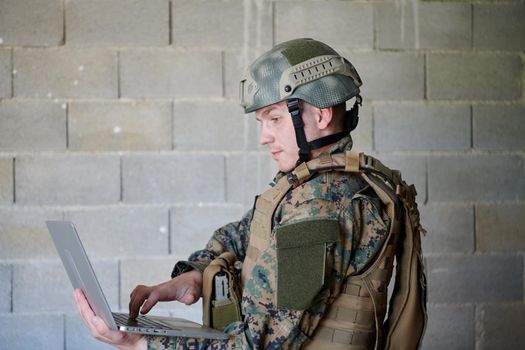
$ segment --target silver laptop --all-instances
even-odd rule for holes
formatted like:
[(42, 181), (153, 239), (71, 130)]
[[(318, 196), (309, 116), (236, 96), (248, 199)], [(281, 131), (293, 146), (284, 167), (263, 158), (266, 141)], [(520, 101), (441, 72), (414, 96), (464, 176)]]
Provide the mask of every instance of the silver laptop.
[(73, 223), (66, 221), (46, 221), (47, 226), (73, 287), (82, 289), (95, 314), (101, 317), (111, 329), (125, 332), (158, 335), (216, 339), (227, 339), (228, 335), (222, 332), (185, 319), (156, 316), (146, 316), (140, 315), (134, 320), (129, 319), (128, 314), (111, 312), (108, 304)]

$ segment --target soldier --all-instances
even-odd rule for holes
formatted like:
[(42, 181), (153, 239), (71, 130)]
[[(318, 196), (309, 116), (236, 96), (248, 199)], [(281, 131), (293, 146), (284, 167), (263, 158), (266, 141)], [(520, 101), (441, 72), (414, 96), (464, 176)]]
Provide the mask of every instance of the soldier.
[[(400, 180), (399, 173), (390, 170), (374, 159), (351, 151), (352, 143), (350, 132), (357, 126), (361, 79), (351, 63), (325, 44), (311, 39), (296, 39), (277, 45), (252, 63), (241, 83), (241, 103), (246, 113), (254, 112), (260, 127), (259, 143), (267, 146), (279, 169), (272, 188), (257, 198), (256, 205), (239, 220), (216, 230), (205, 248), (192, 254), (187, 261), (178, 262), (174, 267), (171, 280), (155, 286), (137, 286), (131, 294), (130, 314), (146, 313), (159, 301), (177, 301), (187, 304), (195, 303), (203, 293), (203, 272), (210, 263), (224, 252), (231, 252), (242, 265), (241, 282), (242, 290), (241, 309), (242, 319), (227, 324), (223, 330), (230, 336), (228, 340), (209, 340), (135, 335), (111, 331), (91, 310), (81, 291), (75, 291), (75, 299), (84, 322), (96, 338), (123, 349), (373, 349), (387, 342), (381, 328), (386, 311), (387, 286), (390, 279), (400, 225), (399, 194), (412, 194), (410, 214), (413, 218), (412, 226), (417, 227), (419, 219), (412, 192)], [(415, 347), (419, 346), (426, 317), (416, 320), (420, 327), (410, 327)], [(354, 101), (352, 109), (346, 112), (346, 101)]]

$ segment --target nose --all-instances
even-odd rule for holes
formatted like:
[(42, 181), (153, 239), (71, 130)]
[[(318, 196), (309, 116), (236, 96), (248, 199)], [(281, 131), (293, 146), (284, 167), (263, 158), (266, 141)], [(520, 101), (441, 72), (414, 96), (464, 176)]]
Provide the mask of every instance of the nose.
[(259, 142), (262, 146), (263, 145), (273, 142), (274, 138), (265, 122), (263, 122), (260, 126), (259, 137)]

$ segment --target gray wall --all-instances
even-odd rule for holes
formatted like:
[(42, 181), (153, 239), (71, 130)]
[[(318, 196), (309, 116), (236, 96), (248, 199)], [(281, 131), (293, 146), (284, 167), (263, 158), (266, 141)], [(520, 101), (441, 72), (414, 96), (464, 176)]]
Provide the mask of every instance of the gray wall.
[[(257, 146), (257, 126), (253, 119), (244, 117), (237, 101), (237, 82), (247, 63), (274, 43), (298, 36), (322, 39), (346, 55), (355, 64), (364, 81), (364, 106), (355, 146), (404, 171), (406, 179), (417, 184), (423, 220), (429, 232), (424, 241), (429, 282), (429, 323), (424, 349), (516, 349), (525, 346), (524, 260), (525, 194), (524, 168), (525, 140), (524, 90), (525, 6), (523, 1), (358, 1), (81, 0), (0, 0), (0, 349), (92, 349), (96, 347), (81, 326), (73, 306), (70, 287), (44, 226), (44, 219), (70, 219), (76, 223), (112, 307), (125, 309), (131, 288), (138, 283), (157, 283), (168, 278), (173, 263), (203, 245), (215, 226), (238, 217), (250, 205), (254, 195), (264, 189), (275, 168), (264, 150)], [(159, 313), (189, 314), (198, 319), (199, 307), (188, 310), (176, 305), (162, 305)], [(29, 324), (30, 336), (21, 328)]]

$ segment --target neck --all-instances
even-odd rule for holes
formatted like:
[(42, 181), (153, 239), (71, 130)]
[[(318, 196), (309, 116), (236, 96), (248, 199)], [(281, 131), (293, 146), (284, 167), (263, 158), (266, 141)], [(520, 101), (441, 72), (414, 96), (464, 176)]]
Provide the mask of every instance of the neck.
[(318, 157), (321, 153), (325, 152), (333, 146), (334, 145), (333, 143), (328, 145), (327, 145), (317, 149), (311, 151), (311, 157), (312, 159)]
[[(331, 128), (329, 128), (324, 130), (320, 130), (318, 134), (315, 138), (317, 139), (330, 135), (335, 134), (342, 131), (342, 130)], [(313, 158), (318, 157), (321, 153), (325, 152), (332, 147), (335, 143), (332, 143), (327, 145), (320, 148), (315, 149), (311, 151), (311, 158)]]

